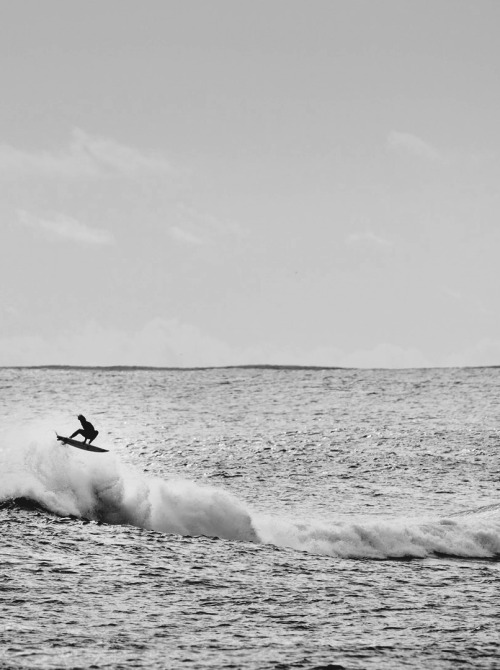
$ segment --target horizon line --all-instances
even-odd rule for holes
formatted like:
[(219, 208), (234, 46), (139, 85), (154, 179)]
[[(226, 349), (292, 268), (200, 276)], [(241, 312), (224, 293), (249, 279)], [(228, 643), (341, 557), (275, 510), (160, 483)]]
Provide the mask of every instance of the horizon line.
[(0, 365), (0, 369), (29, 370), (90, 370), (113, 371), (197, 371), (244, 369), (263, 369), (292, 371), (301, 370), (355, 370), (359, 371), (368, 370), (417, 370), (470, 369), (493, 369), (500, 368), (500, 364), (484, 365), (442, 366), (402, 367), (377, 367), (331, 366), (283, 364), (256, 364), (200, 366), (158, 366), (136, 365), (77, 365), (55, 364), (44, 364), (42, 365)]

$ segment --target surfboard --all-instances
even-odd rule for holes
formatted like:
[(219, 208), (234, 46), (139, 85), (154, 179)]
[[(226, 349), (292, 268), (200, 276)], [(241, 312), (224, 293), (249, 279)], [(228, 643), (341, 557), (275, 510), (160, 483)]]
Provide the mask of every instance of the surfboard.
[(86, 444), (81, 441), (75, 440), (71, 438), (60, 436), (56, 433), (57, 437), (57, 440), (62, 442), (63, 444), (67, 444), (78, 448), (84, 450), (94, 452), (108, 452), (108, 450), (102, 448), (91, 444)]

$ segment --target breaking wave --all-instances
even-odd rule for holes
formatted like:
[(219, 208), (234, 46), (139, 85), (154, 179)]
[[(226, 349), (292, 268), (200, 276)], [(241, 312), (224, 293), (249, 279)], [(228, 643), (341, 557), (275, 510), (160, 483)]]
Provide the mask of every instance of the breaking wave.
[(500, 556), (500, 504), (464, 514), (435, 519), (411, 518), (337, 520), (333, 513), (330, 521), (307, 520), (299, 521), (276, 516), (251, 513), (239, 499), (220, 488), (200, 485), (192, 481), (149, 477), (123, 464), (112, 453), (95, 455), (87, 452), (82, 456), (52, 439), (20, 441), (19, 436), (0, 444), (0, 506), (21, 506), (25, 509), (43, 509), (60, 516), (73, 516), (113, 524), (127, 524), (151, 530), (188, 536), (204, 536), (263, 543), (334, 557), (384, 559), (420, 558), (439, 555), (466, 558), (494, 558)]
[(0, 445), (0, 501), (21, 499), (33, 501), (36, 505), (60, 516), (75, 516), (112, 524), (127, 524), (151, 530), (190, 536), (202, 535), (235, 540), (258, 541), (249, 513), (238, 499), (221, 489), (199, 485), (193, 482), (179, 479), (166, 480), (146, 477), (141, 473), (124, 465), (112, 453), (96, 455), (90, 452), (81, 452), (84, 456), (79, 456), (77, 451), (60, 445), (56, 440), (32, 440), (27, 443), (13, 443), (11, 438), (8, 445)]
[(348, 558), (397, 559), (422, 558), (433, 556), (445, 556), (465, 558), (495, 558), (500, 556), (500, 506), (496, 505), (480, 512), (467, 514), (463, 517), (453, 516), (445, 518), (424, 519), (420, 518), (368, 519), (341, 522), (293, 521), (267, 517), (254, 522), (262, 542), (267, 542), (313, 553)]

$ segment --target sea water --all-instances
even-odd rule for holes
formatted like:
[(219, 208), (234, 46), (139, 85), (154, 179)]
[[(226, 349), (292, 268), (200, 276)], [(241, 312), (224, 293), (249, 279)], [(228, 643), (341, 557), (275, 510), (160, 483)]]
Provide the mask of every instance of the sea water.
[[(500, 668), (500, 637), (498, 631), (500, 572), (500, 369), (386, 370), (364, 370), (243, 368), (195, 370), (90, 369), (0, 369), (0, 668), (433, 668)], [(100, 430), (96, 443), (110, 450), (108, 454), (92, 454), (56, 442), (55, 431), (66, 436), (76, 430), (81, 412)]]

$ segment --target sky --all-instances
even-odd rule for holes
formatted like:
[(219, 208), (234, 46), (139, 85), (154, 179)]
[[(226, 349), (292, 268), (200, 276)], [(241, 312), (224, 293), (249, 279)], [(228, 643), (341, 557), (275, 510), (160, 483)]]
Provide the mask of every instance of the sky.
[(500, 365), (500, 221), (500, 86), (498, 81), (500, 4), (497, 0), (65, 0), (0, 0), (0, 365), (134, 365), (186, 367), (255, 364), (406, 368), (411, 367)]

